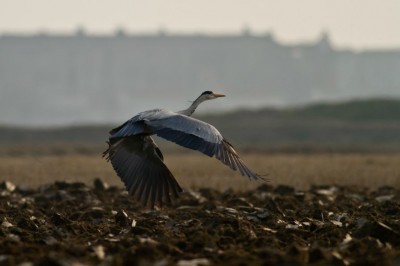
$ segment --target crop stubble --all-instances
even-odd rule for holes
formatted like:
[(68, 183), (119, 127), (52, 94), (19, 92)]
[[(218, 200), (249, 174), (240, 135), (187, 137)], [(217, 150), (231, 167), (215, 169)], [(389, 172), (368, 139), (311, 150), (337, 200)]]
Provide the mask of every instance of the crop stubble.
[[(359, 185), (373, 188), (386, 185), (400, 187), (400, 154), (331, 154), (327, 153), (321, 154), (266, 154), (244, 153), (241, 157), (253, 170), (271, 180), (271, 185), (285, 184), (290, 185), (298, 189), (306, 189), (313, 185), (333, 184), (346, 185)], [(18, 185), (24, 185), (32, 187), (55, 181), (77, 181), (91, 184), (93, 179), (97, 177), (112, 185), (122, 186), (121, 182), (114, 172), (110, 164), (103, 160), (100, 155), (88, 155), (68, 154), (56, 156), (52, 155), (24, 156), (2, 156), (0, 167), (0, 181), (8, 180)], [(191, 153), (179, 154), (173, 153), (166, 156), (166, 163), (174, 174), (180, 184), (185, 188), (193, 188), (206, 187), (218, 189), (222, 191), (227, 189), (240, 190), (252, 189), (258, 186), (260, 182), (251, 182), (237, 173), (232, 171), (216, 160), (199, 154)]]

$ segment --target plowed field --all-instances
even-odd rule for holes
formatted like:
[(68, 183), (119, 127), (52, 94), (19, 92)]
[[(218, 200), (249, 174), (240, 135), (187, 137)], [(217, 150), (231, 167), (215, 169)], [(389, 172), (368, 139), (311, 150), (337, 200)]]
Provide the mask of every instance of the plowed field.
[(122, 188), (108, 186), (100, 180), (95, 180), (93, 187), (80, 183), (56, 182), (33, 188), (18, 186), (8, 182), (0, 183), (0, 265), (82, 265), (266, 265), (270, 264), (285, 265), (299, 264), (326, 265), (363, 265), (374, 264), (387, 265), (400, 264), (400, 191), (391, 187), (381, 187), (373, 190), (355, 186), (317, 186), (304, 191), (298, 191), (288, 186), (271, 186), (264, 184), (257, 188), (242, 192), (220, 191), (204, 188), (193, 191), (187, 191), (171, 206), (153, 210), (144, 209), (130, 198)]

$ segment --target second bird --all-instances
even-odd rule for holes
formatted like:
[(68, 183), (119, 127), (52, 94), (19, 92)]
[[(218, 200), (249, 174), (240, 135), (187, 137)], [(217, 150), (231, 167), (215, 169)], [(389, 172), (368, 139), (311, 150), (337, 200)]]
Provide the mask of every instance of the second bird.
[(263, 179), (262, 177), (252, 172), (239, 157), (233, 147), (220, 133), (215, 127), (191, 116), (201, 102), (226, 96), (210, 91), (205, 91), (194, 101), (188, 109), (176, 112), (161, 109), (157, 109), (141, 112), (120, 126), (111, 130), (108, 143), (109, 147), (103, 154), (111, 163), (114, 169), (125, 185), (130, 195), (142, 204), (151, 208), (155, 205), (162, 206), (163, 203), (170, 203), (172, 198), (177, 198), (182, 189), (163, 161), (163, 155), (150, 135), (155, 135), (190, 149), (199, 151), (211, 157), (215, 156), (219, 160), (232, 169), (238, 171), (243, 175), (255, 180)]

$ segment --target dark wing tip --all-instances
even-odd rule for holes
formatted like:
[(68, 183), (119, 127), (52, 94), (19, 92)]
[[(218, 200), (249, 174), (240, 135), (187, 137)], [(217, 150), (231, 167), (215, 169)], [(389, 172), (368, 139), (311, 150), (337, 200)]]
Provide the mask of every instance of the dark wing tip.
[(247, 177), (251, 180), (262, 180), (266, 182), (270, 181), (261, 175), (257, 174), (250, 170), (242, 160), (234, 149), (232, 145), (225, 139), (223, 139), (216, 150), (215, 157), (233, 170), (235, 171), (239, 171), (242, 175)]
[[(175, 199), (179, 198), (179, 194), (183, 191), (182, 189), (170, 171), (166, 167), (163, 169), (150, 170), (150, 172), (154, 172), (150, 175), (145, 174), (143, 175), (132, 175), (121, 170), (117, 171), (118, 174), (125, 184), (125, 186), (130, 195), (144, 207), (154, 208), (155, 205), (161, 207), (165, 204), (171, 204)], [(115, 164), (114, 169), (116, 169), (119, 167)], [(136, 182), (132, 182), (131, 179), (135, 179)]]
[(155, 178), (151, 177), (149, 178), (143, 177), (141, 181), (137, 182), (138, 185), (129, 186), (125, 185), (130, 195), (143, 206), (152, 209), (156, 206), (161, 207), (165, 204), (170, 205), (175, 199), (179, 198), (179, 194), (183, 191), (173, 176), (158, 176), (161, 178)]
[(268, 174), (260, 174), (254, 173), (254, 177), (256, 177), (252, 179), (256, 180), (260, 180), (264, 182), (271, 182), (271, 179), (270, 179), (266, 177), (270, 175)]
[(104, 158), (107, 160), (105, 161), (110, 161), (110, 159), (112, 155), (112, 146), (110, 142), (108, 141), (105, 142), (108, 144), (108, 148), (102, 153), (102, 158)]

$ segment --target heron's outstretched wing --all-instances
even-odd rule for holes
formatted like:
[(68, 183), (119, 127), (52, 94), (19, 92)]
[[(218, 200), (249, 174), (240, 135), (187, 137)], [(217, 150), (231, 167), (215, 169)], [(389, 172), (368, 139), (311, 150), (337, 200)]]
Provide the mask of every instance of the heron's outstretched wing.
[(252, 172), (244, 163), (240, 158), (232, 146), (220, 133), (216, 128), (209, 124), (194, 118), (172, 112), (164, 111), (160, 114), (158, 114), (157, 119), (144, 119), (143, 122), (156, 135), (190, 149), (197, 150), (211, 157), (214, 156), (232, 169), (239, 172), (243, 175), (255, 180), (264, 178)]
[(144, 205), (153, 208), (155, 204), (160, 206), (164, 203), (170, 203), (172, 198), (177, 198), (179, 192), (183, 192), (181, 188), (162, 160), (163, 156), (150, 136), (136, 135), (120, 139), (114, 142), (110, 141), (108, 150), (103, 153), (111, 162), (114, 169), (125, 184), (129, 194)]

